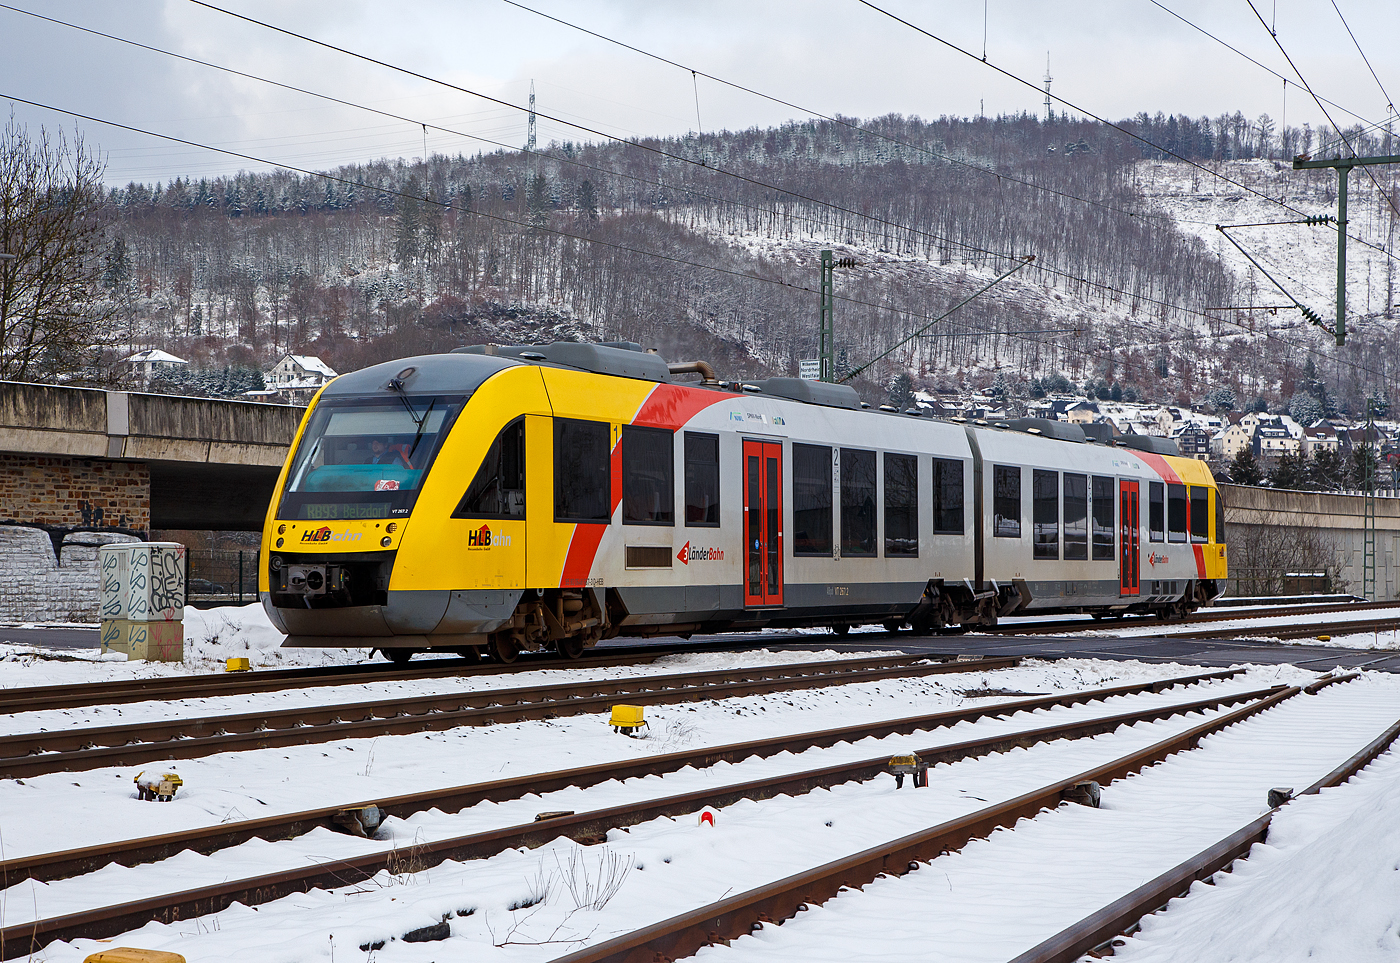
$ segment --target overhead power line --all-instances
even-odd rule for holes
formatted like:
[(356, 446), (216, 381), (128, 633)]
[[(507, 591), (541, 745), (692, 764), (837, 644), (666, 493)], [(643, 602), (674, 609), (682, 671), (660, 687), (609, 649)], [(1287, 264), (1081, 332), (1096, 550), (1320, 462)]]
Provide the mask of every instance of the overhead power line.
[[(540, 114), (547, 119), (599, 137), (625, 144), (683, 163), (705, 168), (741, 181), (918, 236), (996, 258), (1013, 259), (1018, 255), (990, 250), (840, 206), (732, 171), (721, 168), (638, 141), (627, 139), (552, 116)], [(199, 0), (189, 0), (194, 4), (308, 43), (504, 106), (522, 110), (518, 105), (350, 50)], [(1042, 267), (1046, 273), (1103, 291), (1214, 321), (1220, 320), (1195, 309), (1143, 295), (1130, 294), (1103, 283), (1076, 276), (1058, 269)], [(1141, 136), (1056, 97), (1057, 101), (1160, 151), (1167, 153), (1235, 186), (1300, 215), (1304, 213), (1155, 144)], [(890, 14), (866, 0), (859, 1), (969, 56), (966, 51)], [(988, 63), (996, 70), (1024, 84), (1033, 85), (1001, 68)], [(1149, 328), (1144, 324), (1126, 319), (1122, 322), (1131, 327)], [(1358, 237), (1358, 242), (1371, 247), (1377, 247)]]
[(653, 60), (706, 79), (738, 91), (877, 139), (988, 176), (1018, 184), (1056, 196), (1134, 217), (1174, 220), (1171, 216), (1148, 211), (1131, 211), (1099, 201), (1062, 191), (958, 158), (843, 119), (724, 78), (678, 62), (578, 24), (544, 12), (514, 0), (501, 0), (505, 4)]
[[(1271, 197), (1250, 186), (1188, 158), (1169, 148), (1155, 143), (1142, 135), (1057, 95), (1049, 94), (1053, 100), (1162, 153), (1177, 159), (1212, 177), (1223, 181), (1270, 204), (1278, 206), (1300, 216), (1308, 216), (1304, 212), (1276, 198)], [(989, 61), (984, 61), (975, 54), (952, 42), (879, 6), (871, 0), (854, 0), (862, 5), (970, 59), (983, 64), (1005, 77), (1038, 92), (1044, 88), (1037, 84)], [(1400, 256), (1364, 239), (1352, 236), (1357, 242), (1381, 252), (1391, 259), (1400, 260)]]

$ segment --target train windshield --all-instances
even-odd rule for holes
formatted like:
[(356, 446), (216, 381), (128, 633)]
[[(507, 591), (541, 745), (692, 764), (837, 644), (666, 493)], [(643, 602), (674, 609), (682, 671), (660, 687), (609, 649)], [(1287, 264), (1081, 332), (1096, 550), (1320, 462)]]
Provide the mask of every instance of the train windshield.
[(292, 462), (277, 517), (287, 519), (332, 520), (401, 517), (409, 514), (422, 482), (461, 405), (463, 396), (412, 396), (396, 394), (386, 397), (322, 401), (312, 416)]

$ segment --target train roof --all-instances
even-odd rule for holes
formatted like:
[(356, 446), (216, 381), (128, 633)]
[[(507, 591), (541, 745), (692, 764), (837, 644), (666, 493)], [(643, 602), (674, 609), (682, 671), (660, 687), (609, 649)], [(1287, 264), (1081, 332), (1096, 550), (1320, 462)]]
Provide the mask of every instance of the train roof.
[[(408, 393), (470, 394), (493, 375), (508, 368), (530, 364), (579, 370), (603, 375), (672, 384), (673, 368), (704, 373), (706, 381), (689, 387), (730, 391), (824, 407), (854, 410), (870, 409), (850, 386), (780, 376), (752, 382), (721, 382), (714, 379), (707, 365), (691, 361), (671, 366), (660, 355), (645, 351), (635, 342), (584, 343), (580, 342), (555, 342), (541, 345), (474, 345), (453, 349), (450, 353), (418, 356), (378, 364), (334, 379), (324, 390), (324, 396), (359, 395), (392, 389), (394, 380)], [(1135, 434), (1113, 438), (1099, 425), (1082, 426), (1048, 419), (1021, 418), (997, 422), (975, 421), (975, 427), (1018, 431), (1063, 442), (1112, 444), (1160, 455), (1179, 456), (1179, 449), (1173, 440)], [(927, 417), (923, 409), (910, 408), (903, 411), (882, 405), (877, 413)], [(966, 419), (954, 418), (949, 421), (966, 426)]]

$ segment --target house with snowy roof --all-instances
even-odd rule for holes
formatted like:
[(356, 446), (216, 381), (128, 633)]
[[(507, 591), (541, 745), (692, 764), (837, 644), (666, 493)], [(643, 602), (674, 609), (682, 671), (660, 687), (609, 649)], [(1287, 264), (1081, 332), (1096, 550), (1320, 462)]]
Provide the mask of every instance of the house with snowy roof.
[(289, 404), (307, 404), (318, 390), (338, 374), (318, 357), (287, 354), (265, 375), (265, 383), (268, 389), (275, 391)]
[(188, 361), (158, 349), (150, 349), (133, 354), (118, 363), (126, 378), (148, 388), (154, 379), (160, 375), (188, 369)]

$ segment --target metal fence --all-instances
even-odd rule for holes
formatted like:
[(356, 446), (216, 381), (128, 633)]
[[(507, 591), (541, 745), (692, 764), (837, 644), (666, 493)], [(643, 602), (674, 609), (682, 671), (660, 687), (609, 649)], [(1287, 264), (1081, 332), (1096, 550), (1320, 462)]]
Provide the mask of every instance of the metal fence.
[(1259, 597), (1296, 596), (1333, 593), (1341, 590), (1338, 581), (1326, 571), (1277, 573), (1273, 572), (1256, 572), (1232, 569), (1233, 574), (1223, 580), (1226, 585), (1226, 595), (1230, 597)]
[(259, 552), (255, 550), (219, 550), (193, 549), (188, 552), (187, 593), (189, 604), (197, 607), (224, 604), (242, 604), (258, 600), (258, 566)]

